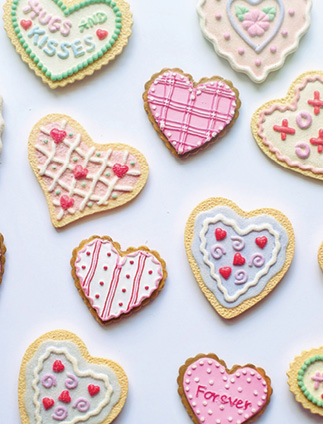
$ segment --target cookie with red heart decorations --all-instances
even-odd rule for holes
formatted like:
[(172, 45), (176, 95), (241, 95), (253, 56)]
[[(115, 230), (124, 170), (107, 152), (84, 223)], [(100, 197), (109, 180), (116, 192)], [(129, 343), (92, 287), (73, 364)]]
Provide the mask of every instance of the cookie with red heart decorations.
[(220, 359), (214, 354), (200, 354), (195, 357), (188, 359), (180, 369), (178, 379), (178, 392), (181, 397), (182, 402), (191, 418), (195, 424), (213, 424), (226, 423), (239, 424), (248, 423), (259, 417), (265, 410), (270, 400), (272, 393), (271, 381), (263, 369), (250, 364), (244, 366), (234, 365), (232, 369), (227, 369), (225, 362)]
[(4, 273), (5, 267), (5, 259), (6, 247), (5, 247), (3, 235), (0, 232), (0, 285), (2, 281), (2, 277)]
[(208, 146), (221, 137), (231, 128), (238, 116), (241, 103), (239, 97), (239, 93), (232, 83), (217, 76), (202, 79), (196, 84), (191, 75), (183, 73), (181, 69), (164, 69), (160, 72), (155, 74), (146, 84), (143, 96), (145, 109), (154, 128), (169, 150), (177, 157), (184, 158)]
[(131, 247), (122, 252), (120, 245), (107, 236), (93, 236), (89, 239), (82, 241), (80, 245), (74, 249), (71, 261), (72, 273), (78, 291), (94, 317), (100, 324), (108, 325), (140, 309), (157, 296), (164, 286), (167, 275), (165, 262), (156, 251), (152, 251), (144, 246), (137, 248)]
[(185, 246), (188, 259), (194, 275), (203, 293), (216, 311), (224, 318), (231, 319), (244, 312), (266, 297), (279, 283), (287, 271), (293, 258), (295, 242), (293, 228), (287, 217), (277, 210), (266, 208), (245, 212), (230, 200), (222, 198), (210, 198), (199, 204), (192, 212), (187, 222), (185, 232)]
[(119, 364), (108, 359), (90, 356), (84, 343), (74, 334), (64, 330), (56, 330), (43, 335), (29, 346), (22, 361), (19, 378), (19, 386), (18, 390), (20, 415), (22, 424), (41, 424), (61, 422), (70, 423), (109, 424), (118, 416), (122, 409), (126, 400), (128, 389), (128, 382), (126, 374)]
[(146, 160), (142, 154), (132, 147), (121, 144), (95, 144), (80, 124), (69, 116), (57, 114), (51, 114), (41, 119), (34, 127), (29, 138), (29, 160), (38, 181), (43, 189), (48, 205), (52, 222), (55, 227), (62, 227), (80, 218), (99, 212), (112, 209), (127, 203), (138, 195), (147, 181), (149, 169)]
[(294, 395), (297, 402), (299, 402), (306, 409), (315, 414), (323, 416), (323, 347), (319, 347), (303, 352), (293, 360), (287, 373), (288, 377), (288, 382), (290, 390)]
[(85, 1), (75, 0), (64, 1), (48, 0), (7, 0), (4, 7), (4, 13), (5, 28), (12, 43), (21, 57), (35, 73), (39, 77), (52, 88), (62, 87), (91, 75), (119, 55), (127, 44), (131, 34), (132, 18), (129, 5), (125, 0), (89, 0)]
[(198, 11), (202, 32), (206, 39), (212, 43), (217, 54), (228, 60), (234, 70), (247, 74), (250, 79), (257, 83), (263, 82), (267, 77), (269, 73), (282, 67), (287, 56), (297, 50), (301, 38), (307, 31), (310, 25), (310, 13), (312, 5), (312, 0), (304, 0), (300, 1), (288, 0), (199, 0)]
[(323, 127), (322, 123), (323, 107), (323, 71), (310, 71), (299, 76), (292, 84), (285, 98), (269, 101), (259, 108), (252, 117), (252, 129), (253, 135), (260, 149), (272, 160), (283, 167), (312, 178), (323, 180), (323, 167), (322, 163), (323, 151)]

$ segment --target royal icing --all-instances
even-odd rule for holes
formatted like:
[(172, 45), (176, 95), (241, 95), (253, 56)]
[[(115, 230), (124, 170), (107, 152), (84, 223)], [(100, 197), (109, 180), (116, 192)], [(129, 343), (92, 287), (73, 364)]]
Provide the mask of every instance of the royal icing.
[(198, 423), (205, 424), (228, 423), (241, 424), (251, 419), (261, 412), (268, 402), (269, 392), (269, 387), (266, 380), (256, 369), (248, 367), (238, 367), (234, 372), (230, 373), (226, 370), (225, 366), (212, 357), (200, 357), (200, 358), (188, 366), (184, 374), (182, 384), (183, 390), (187, 401), (196, 418)]
[(223, 132), (235, 117), (238, 107), (238, 100), (236, 92), (225, 82), (220, 79), (211, 79), (199, 84), (195, 85), (188, 76), (175, 71), (169, 70), (159, 75), (149, 87), (147, 95), (150, 111), (159, 128), (177, 154), (181, 156), (200, 148)]
[(323, 128), (321, 120), (321, 116), (323, 112), (323, 74), (319, 74), (312, 73), (301, 76), (296, 84), (293, 85), (293, 90), (290, 94), (291, 102), (282, 104), (283, 103), (273, 101), (269, 107), (264, 107), (259, 110), (256, 126), (254, 133), (261, 148), (268, 154), (273, 154), (276, 160), (280, 163), (293, 169), (315, 178), (323, 175)]
[(264, 81), (270, 72), (280, 68), (288, 55), (296, 50), (300, 40), (310, 26), (310, 12), (313, 0), (306, 0), (295, 4), (295, 0), (200, 0), (198, 6), (201, 27), (203, 34), (213, 45), (217, 53), (228, 60), (235, 70), (246, 73), (252, 80), (259, 83)]
[(85, 140), (87, 137), (75, 126), (75, 121), (63, 120), (53, 121), (35, 128), (31, 140), (30, 161), (34, 166), (34, 170), (45, 192), (57, 226), (61, 226), (81, 216), (90, 214), (94, 211), (110, 209), (129, 200), (139, 192), (137, 188), (143, 177), (140, 162), (139, 152), (131, 153), (132, 149), (122, 145), (109, 145), (107, 149), (100, 149), (98, 145), (90, 144)]
[(316, 355), (306, 359), (301, 368), (298, 372), (298, 384), (305, 397), (311, 402), (319, 407), (323, 407), (323, 355)]
[(0, 153), (2, 149), (2, 142), (1, 138), (4, 127), (4, 121), (2, 115), (3, 100), (1, 96), (0, 97)]
[(235, 213), (230, 207), (220, 206), (197, 215), (194, 228), (194, 236), (191, 248), (192, 253), (202, 275), (203, 280), (207, 287), (215, 296), (219, 303), (227, 308), (233, 308), (263, 292), (272, 277), (280, 271), (285, 262), (288, 236), (284, 228), (272, 217), (268, 215), (262, 215), (252, 218), (244, 218)]
[[(85, 423), (99, 424), (107, 418), (120, 398), (120, 386), (114, 372), (105, 365), (90, 364), (85, 361), (77, 345), (69, 341), (50, 340), (42, 343), (27, 364), (25, 373), (27, 380), (25, 399), (25, 406), (30, 424), (44, 424), (50, 422), (62, 422), (70, 424)], [(91, 394), (89, 388), (94, 385), (100, 388), (95, 395)], [(58, 368), (54, 365), (58, 360), (62, 366)]]
[(122, 257), (111, 241), (98, 238), (86, 244), (82, 249), (78, 251), (75, 263), (76, 276), (79, 280), (81, 289), (102, 322), (106, 322), (121, 315), (129, 312), (140, 305), (144, 300), (150, 297), (158, 289), (159, 285), (163, 278), (163, 267), (159, 260), (151, 253), (144, 250), (137, 250)]
[[(125, 4), (123, 0), (89, 0), (68, 6), (57, 0), (12, 0), (7, 6), (10, 13), (10, 27), (6, 28), (14, 43), (20, 44), (23, 49), (22, 59), (31, 63), (37, 69), (36, 73), (49, 80), (53, 87), (59, 85), (66, 85), (59, 82), (65, 80), (99, 61), (105, 55), (107, 60), (102, 59), (103, 65), (123, 50), (121, 44), (125, 45), (130, 34), (128, 32), (129, 14), (128, 9), (124, 16), (119, 7)], [(92, 74), (94, 69), (99, 69), (102, 65), (90, 69), (86, 74)], [(126, 29), (122, 28), (126, 21)]]

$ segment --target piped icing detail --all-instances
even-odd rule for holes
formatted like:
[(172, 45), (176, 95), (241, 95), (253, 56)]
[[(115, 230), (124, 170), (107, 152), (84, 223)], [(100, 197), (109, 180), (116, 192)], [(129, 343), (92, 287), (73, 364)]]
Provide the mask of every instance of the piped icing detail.
[(315, 355), (305, 360), (299, 371), (297, 376), (298, 384), (305, 397), (311, 402), (319, 407), (323, 407), (323, 355)]

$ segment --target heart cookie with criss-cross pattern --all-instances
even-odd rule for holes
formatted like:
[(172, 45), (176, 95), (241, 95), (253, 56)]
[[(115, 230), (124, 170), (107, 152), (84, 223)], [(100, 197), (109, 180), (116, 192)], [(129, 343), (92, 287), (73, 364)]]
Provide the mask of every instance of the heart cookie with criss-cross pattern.
[(217, 139), (225, 134), (233, 125), (239, 114), (240, 102), (238, 90), (228, 81), (216, 76), (209, 78), (204, 78), (197, 83), (194, 82), (192, 77), (179, 69), (164, 69), (160, 72), (153, 75), (150, 81), (146, 83), (143, 96), (145, 109), (155, 129), (170, 151), (179, 158), (184, 158), (208, 146)]
[(46, 83), (52, 88), (63, 86), (92, 74), (120, 54), (127, 43), (131, 34), (132, 18), (128, 3), (123, 0), (88, 0), (84, 1), (74, 0), (66, 2), (55, 0), (7, 0), (4, 9), (5, 28), (18, 53), (34, 72)]
[(34, 127), (29, 138), (29, 160), (36, 176), (46, 196), (52, 222), (55, 227), (62, 227), (78, 219), (91, 214), (115, 208), (128, 202), (137, 196), (144, 186), (147, 180), (149, 170), (148, 165), (143, 155), (132, 147), (121, 144), (95, 144), (80, 124), (67, 115), (51, 114), (41, 119)]
[(186, 225), (185, 234), (185, 244), (187, 256), (195, 277), (202, 291), (214, 308), (222, 317), (229, 319), (233, 318), (252, 307), (269, 294), (281, 280), (290, 266), (294, 252), (294, 234), (292, 226), (286, 216), (274, 209), (260, 209), (249, 212), (245, 212), (232, 202), (222, 198), (210, 198), (198, 205), (191, 214)]
[(235, 365), (231, 370), (227, 369), (225, 362), (221, 360), (214, 354), (200, 354), (195, 357), (188, 359), (184, 365), (180, 368), (177, 382), (179, 387), (178, 391), (184, 406), (195, 424), (209, 424), (224, 423), (241, 424), (251, 422), (262, 414), (269, 403), (272, 392), (271, 381), (262, 368), (258, 368), (250, 364), (243, 366)]
[(228, 60), (234, 70), (247, 74), (255, 83), (261, 83), (266, 79), (269, 73), (282, 67), (287, 56), (296, 50), (301, 38), (309, 28), (310, 22), (310, 13), (312, 5), (312, 0), (295, 1), (291, 0), (199, 0), (198, 7), (201, 28), (204, 36), (213, 44), (216, 53)]
[(125, 252), (121, 250), (120, 245), (107, 236), (100, 237), (94, 236), (89, 239), (82, 241), (78, 248), (74, 249), (71, 261), (72, 273), (78, 291), (94, 317), (100, 324), (107, 325), (140, 309), (157, 296), (164, 286), (167, 275), (165, 262), (156, 251), (152, 251), (144, 246), (137, 248), (130, 247)]
[(22, 424), (41, 424), (59, 422), (70, 423), (109, 424), (118, 416), (122, 409), (126, 400), (128, 389), (128, 382), (126, 374), (118, 363), (104, 358), (97, 358), (90, 356), (84, 343), (74, 334), (64, 330), (56, 330), (43, 335), (29, 346), (23, 358), (20, 371), (18, 392), (19, 398), (19, 407)]

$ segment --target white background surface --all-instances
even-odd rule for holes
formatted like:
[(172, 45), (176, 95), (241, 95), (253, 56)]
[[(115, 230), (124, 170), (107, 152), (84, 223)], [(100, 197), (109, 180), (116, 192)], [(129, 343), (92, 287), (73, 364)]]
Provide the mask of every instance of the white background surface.
[[(133, 34), (122, 56), (93, 76), (66, 88), (52, 91), (23, 63), (1, 27), (0, 34), (0, 92), (4, 98), (4, 116), (6, 123), (0, 169), (0, 232), (4, 234), (7, 250), (6, 271), (0, 291), (0, 423), (13, 424), (20, 422), (17, 399), (17, 382), (21, 358), (30, 343), (46, 331), (62, 328), (75, 332), (86, 344), (91, 355), (112, 358), (123, 366), (129, 377), (129, 396), (123, 411), (114, 423), (140, 423), (144, 424), (191, 423), (177, 393), (178, 368), (189, 358), (199, 353), (214, 352), (231, 366), (250, 362), (263, 367), (271, 378), (274, 391), (270, 405), (257, 422), (264, 424), (281, 423), (319, 423), (323, 419), (311, 415), (300, 406), (289, 391), (285, 374), (291, 360), (303, 350), (322, 345), (323, 276), (317, 263), (317, 250), (323, 238), (323, 183), (290, 172), (274, 164), (258, 148), (250, 132), (250, 119), (253, 111), (265, 101), (285, 96), (290, 83), (302, 72), (323, 67), (322, 1), (314, 0), (311, 27), (296, 53), (289, 57), (281, 70), (270, 75), (264, 84), (256, 85), (244, 75), (234, 72), (226, 61), (218, 57), (201, 33), (195, 9), (196, 0), (130, 0), (134, 21)], [(295, 228), (296, 250), (293, 263), (285, 278), (269, 297), (235, 320), (226, 322), (217, 315), (198, 287), (186, 258), (183, 240), (185, 223), (192, 209), (201, 201), (212, 196), (228, 197), (246, 210), (264, 207), (277, 208), (288, 216)], [(150, 176), (142, 194), (126, 207), (81, 220), (57, 232), (51, 224), (45, 199), (28, 163), (27, 142), (31, 128), (42, 117), (51, 112), (66, 113), (80, 122), (96, 142), (118, 142), (130, 144), (142, 151), (150, 166)], [(238, 121), (227, 136), (205, 151), (183, 162), (173, 157), (155, 132), (146, 115), (141, 98), (145, 81), (164, 67), (180, 67), (198, 80), (205, 76), (220, 75), (231, 80), (240, 91), (242, 104)], [(166, 261), (169, 275), (164, 289), (152, 303), (135, 315), (104, 329), (93, 318), (75, 288), (69, 263), (73, 247), (93, 234), (109, 235), (124, 247), (146, 245), (158, 251)]]

